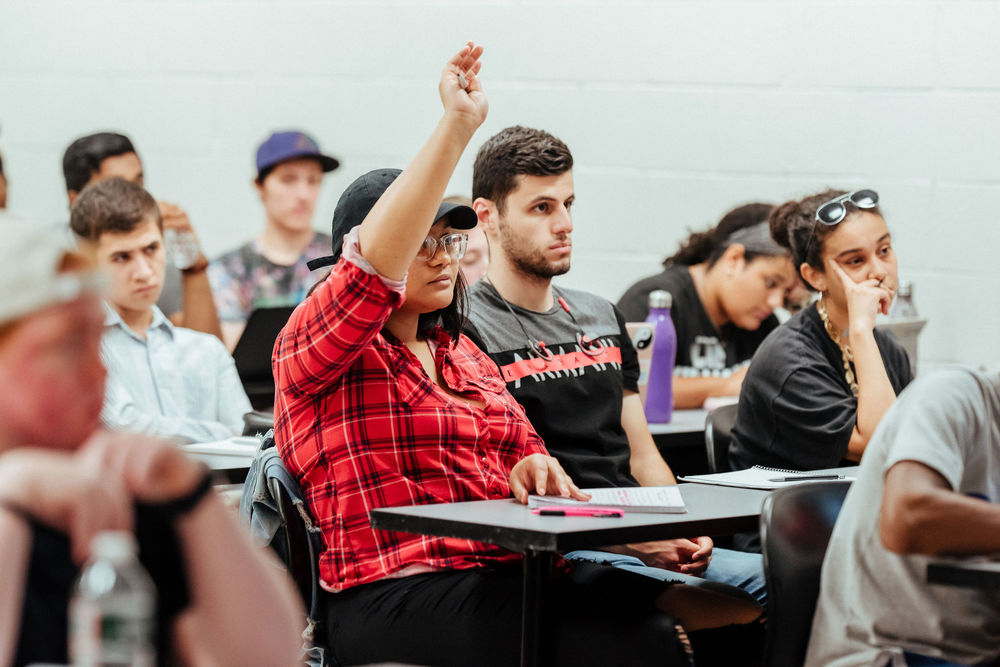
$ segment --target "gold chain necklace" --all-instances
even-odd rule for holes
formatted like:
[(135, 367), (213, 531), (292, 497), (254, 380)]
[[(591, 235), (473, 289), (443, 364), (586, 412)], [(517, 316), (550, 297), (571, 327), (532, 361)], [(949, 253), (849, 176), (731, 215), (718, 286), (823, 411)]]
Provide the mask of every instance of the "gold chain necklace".
[(842, 343), (840, 335), (831, 321), (829, 317), (825, 306), (824, 299), (821, 298), (817, 303), (817, 311), (820, 316), (826, 331), (835, 344), (838, 346), (841, 352), (844, 366), (844, 375), (853, 397), (857, 398), (859, 394), (859, 390), (854, 373), (850, 365), (854, 358), (850, 345)]

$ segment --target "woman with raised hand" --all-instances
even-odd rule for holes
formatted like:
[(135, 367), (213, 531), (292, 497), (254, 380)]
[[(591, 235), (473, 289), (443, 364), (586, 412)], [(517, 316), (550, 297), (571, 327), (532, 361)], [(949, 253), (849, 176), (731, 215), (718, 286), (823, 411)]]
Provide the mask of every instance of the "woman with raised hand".
[(879, 421), (912, 376), (906, 352), (891, 336), (875, 329), (877, 314), (887, 314), (898, 284), (897, 260), (876, 191), (865, 189), (852, 192), (826, 191), (776, 207), (769, 218), (774, 240), (788, 248), (805, 284), (820, 294), (820, 298), (773, 333), (759, 349), (745, 379), (729, 452), (730, 464), (735, 470), (757, 465), (796, 470), (810, 470), (840, 466), (859, 461)]
[[(467, 244), (465, 231), (478, 222), (473, 209), (440, 201), (463, 150), (487, 114), (487, 102), (478, 77), (482, 48), (469, 43), (447, 63), (438, 86), (445, 112), (430, 137), (404, 172), (384, 168), (361, 176), (342, 194), (333, 218), (334, 255), (312, 265), (333, 265), (332, 271), (297, 308), (277, 340), (273, 360), (276, 382), (275, 442), (286, 465), (301, 485), (326, 547), (318, 561), (325, 591), (327, 641), (339, 664), (398, 662), (440, 665), (510, 665), (519, 662), (522, 556), (496, 546), (464, 540), (378, 530), (369, 525), (372, 508), (455, 501), (516, 498), (524, 504), (530, 492), (586, 499), (547, 451), (489, 358), (461, 334), (464, 288), (458, 265)], [(695, 629), (747, 621), (759, 612), (755, 605), (735, 609), (725, 600), (683, 585), (674, 586), (602, 565), (586, 564), (553, 577), (543, 664), (680, 664), (683, 655), (666, 612)]]
[(738, 395), (750, 359), (765, 337), (779, 325), (773, 310), (783, 305), (785, 298), (796, 282), (795, 272), (786, 249), (777, 244), (770, 236), (767, 219), (772, 208), (771, 204), (751, 203), (732, 209), (711, 229), (691, 234), (675, 254), (665, 260), (663, 272), (639, 281), (628, 289), (617, 304), (626, 321), (643, 321), (648, 316), (648, 295), (655, 290), (666, 290), (672, 294), (671, 316), (677, 333), (676, 358), (673, 383), (674, 406), (678, 409), (699, 408), (710, 397)]

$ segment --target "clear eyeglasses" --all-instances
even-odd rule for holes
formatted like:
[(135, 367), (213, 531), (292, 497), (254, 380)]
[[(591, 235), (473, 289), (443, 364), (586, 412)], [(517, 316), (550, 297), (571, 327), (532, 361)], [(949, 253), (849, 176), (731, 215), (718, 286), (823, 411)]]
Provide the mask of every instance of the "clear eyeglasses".
[(436, 254), (439, 246), (442, 247), (452, 260), (460, 260), (466, 252), (468, 240), (468, 235), (463, 233), (453, 233), (443, 235), (439, 238), (435, 238), (431, 236), (426, 237), (417, 253), (417, 257), (426, 261), (431, 261)]

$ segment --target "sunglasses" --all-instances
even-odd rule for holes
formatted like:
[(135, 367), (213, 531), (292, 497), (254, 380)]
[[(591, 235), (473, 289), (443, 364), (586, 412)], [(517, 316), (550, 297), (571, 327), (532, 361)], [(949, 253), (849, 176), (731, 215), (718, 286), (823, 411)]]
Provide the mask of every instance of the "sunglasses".
[(435, 238), (431, 236), (426, 237), (417, 253), (417, 257), (426, 261), (431, 261), (437, 253), (438, 247), (442, 247), (452, 260), (460, 260), (464, 255), (467, 249), (468, 235), (463, 233), (444, 234), (439, 238)]
[(879, 198), (876, 191), (869, 189), (862, 189), (839, 196), (824, 203), (817, 210), (815, 216), (816, 221), (829, 226), (835, 225), (842, 221), (847, 215), (846, 203), (849, 202), (859, 209), (868, 209), (875, 208), (878, 204)]
[(821, 223), (827, 226), (834, 226), (843, 221), (847, 214), (846, 204), (849, 202), (859, 209), (871, 209), (877, 206), (879, 199), (877, 192), (870, 189), (862, 189), (836, 197), (824, 203), (817, 208), (813, 225), (812, 224), (803, 256), (804, 260), (808, 261), (809, 253), (814, 236), (817, 222)]

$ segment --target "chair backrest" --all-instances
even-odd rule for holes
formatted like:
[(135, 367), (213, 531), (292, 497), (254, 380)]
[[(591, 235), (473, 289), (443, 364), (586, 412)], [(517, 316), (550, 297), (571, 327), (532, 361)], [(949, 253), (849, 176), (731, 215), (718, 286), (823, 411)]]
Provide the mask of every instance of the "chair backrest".
[(275, 478), (270, 478), (269, 483), (282, 520), (282, 530), (278, 531), (274, 539), (281, 544), (274, 545), (275, 549), (295, 583), (306, 606), (311, 612), (319, 580), (318, 569), (318, 560), (319, 554), (315, 547), (314, 537), (310, 531), (314, 528), (310, 517), (301, 513), (306, 512), (303, 503), (294, 503), (286, 487)]
[(709, 469), (711, 473), (724, 472), (729, 471), (730, 467), (728, 461), (728, 450), (731, 437), (731, 431), (736, 419), (738, 404), (723, 405), (712, 410), (707, 414), (704, 435)]
[(820, 586), (821, 567), (835, 522), (851, 481), (801, 484), (777, 490), (765, 498), (760, 520), (760, 533), (768, 599), (768, 622), (765, 649), (765, 665), (784, 666), (803, 665)]
[[(288, 472), (279, 456), (268, 456), (263, 467), (264, 479), (280, 520), (269, 546), (277, 553), (294, 582), (308, 612), (308, 625), (303, 634), (303, 664), (307, 667), (326, 667), (334, 664), (326, 643), (327, 637), (323, 622), (322, 595), (318, 565), (318, 558), (323, 549), (321, 534), (306, 506), (298, 483)], [(261, 452), (273, 446), (273, 440), (269, 432), (263, 442)]]

